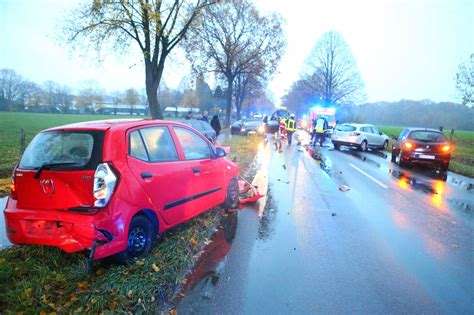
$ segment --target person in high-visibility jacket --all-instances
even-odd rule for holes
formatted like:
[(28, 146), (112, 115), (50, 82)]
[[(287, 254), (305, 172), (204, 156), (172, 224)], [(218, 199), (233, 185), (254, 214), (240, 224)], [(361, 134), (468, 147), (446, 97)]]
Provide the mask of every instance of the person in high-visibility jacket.
[(293, 114), (292, 113), (286, 123), (286, 128), (288, 139), (288, 145), (291, 145), (292, 141), (292, 136), (296, 129), (296, 126), (295, 115)]
[(315, 120), (314, 133), (313, 135), (315, 136), (314, 145), (319, 141), (321, 147), (322, 147), (325, 140), (326, 133), (328, 129), (328, 123), (325, 117), (323, 116), (322, 116)]
[(282, 153), (282, 139), (284, 136), (286, 132), (286, 120), (284, 117), (280, 119), (279, 125), (278, 132), (275, 133), (275, 149), (278, 149), (280, 153), (281, 151)]

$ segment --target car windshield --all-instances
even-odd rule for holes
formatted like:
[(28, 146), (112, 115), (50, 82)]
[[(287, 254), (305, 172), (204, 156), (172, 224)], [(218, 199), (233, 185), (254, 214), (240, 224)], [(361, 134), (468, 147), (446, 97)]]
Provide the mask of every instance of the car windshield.
[(94, 138), (92, 134), (81, 132), (68, 132), (61, 131), (57, 132), (44, 132), (37, 135), (32, 141), (24, 153), (19, 165), (19, 169), (36, 169), (46, 164), (74, 163), (79, 168), (87, 165), (91, 159), (94, 146)]
[(408, 139), (426, 142), (445, 142), (446, 140), (443, 134), (438, 132), (428, 131), (412, 131), (408, 137)]
[(344, 124), (342, 125), (338, 125), (336, 128), (336, 130), (340, 131), (344, 131), (348, 132), (351, 131), (355, 131), (356, 129), (356, 127), (350, 125), (346, 125)]

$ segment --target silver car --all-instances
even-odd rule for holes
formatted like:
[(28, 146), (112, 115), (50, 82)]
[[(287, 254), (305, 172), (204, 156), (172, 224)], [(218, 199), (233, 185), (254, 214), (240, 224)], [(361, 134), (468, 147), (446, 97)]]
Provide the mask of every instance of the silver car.
[(385, 150), (388, 146), (389, 142), (389, 137), (372, 125), (366, 124), (355, 124), (351, 123), (349, 124), (343, 124), (337, 125), (331, 136), (332, 143), (334, 144), (335, 149), (339, 149), (342, 146), (356, 147), (362, 151), (367, 151), (368, 148), (381, 149)]

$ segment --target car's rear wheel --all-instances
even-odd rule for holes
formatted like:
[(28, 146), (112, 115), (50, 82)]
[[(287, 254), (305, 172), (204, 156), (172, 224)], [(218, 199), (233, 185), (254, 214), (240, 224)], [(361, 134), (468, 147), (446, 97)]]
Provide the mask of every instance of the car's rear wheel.
[(128, 233), (127, 240), (127, 248), (123, 251), (115, 256), (115, 260), (120, 263), (125, 264), (129, 263), (142, 258), (146, 256), (150, 252), (153, 245), (154, 237), (154, 232), (155, 230), (151, 221), (146, 217), (142, 215), (137, 215), (131, 220)]
[(366, 140), (363, 140), (360, 146), (360, 150), (364, 152), (366, 152), (368, 148), (368, 144)]
[(224, 210), (229, 211), (237, 208), (239, 201), (239, 185), (237, 179), (233, 178), (232, 178), (227, 188), (226, 197), (224, 204)]
[(406, 166), (407, 164), (407, 162), (403, 161), (402, 154), (402, 152), (400, 151), (397, 158), (397, 164), (401, 167)]

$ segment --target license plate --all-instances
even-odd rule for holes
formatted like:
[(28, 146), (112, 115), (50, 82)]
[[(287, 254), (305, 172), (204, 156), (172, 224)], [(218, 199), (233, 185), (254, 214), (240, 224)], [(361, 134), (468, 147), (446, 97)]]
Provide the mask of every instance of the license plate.
[(419, 155), (419, 158), (422, 159), (431, 159), (431, 160), (435, 159), (435, 156), (431, 155), (424, 155), (423, 154)]

